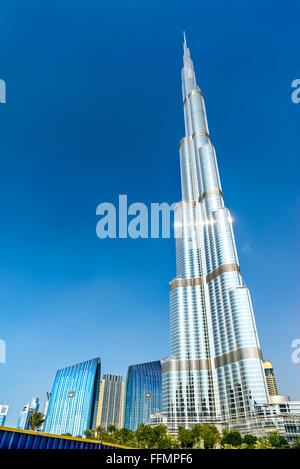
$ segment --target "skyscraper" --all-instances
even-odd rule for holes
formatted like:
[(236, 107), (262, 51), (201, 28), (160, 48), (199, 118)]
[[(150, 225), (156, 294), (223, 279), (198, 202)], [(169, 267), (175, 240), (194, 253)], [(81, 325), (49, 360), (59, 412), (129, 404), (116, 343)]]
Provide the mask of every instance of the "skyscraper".
[(0, 426), (4, 426), (5, 424), (6, 419), (8, 412), (9, 406), (7, 405), (1, 405), (0, 403)]
[(155, 361), (146, 363), (129, 366), (128, 369), (125, 390), (124, 421), (124, 427), (135, 431), (139, 423), (150, 423), (150, 415), (161, 411), (161, 382), (162, 378), (160, 361)]
[(274, 396), (278, 395), (278, 391), (275, 376), (273, 367), (272, 363), (268, 360), (264, 360), (263, 365), (264, 363), (264, 369), (266, 378), (268, 394), (270, 396)]
[(208, 422), (236, 424), (247, 421), (254, 414), (254, 405), (267, 402), (267, 391), (261, 353), (249, 291), (242, 278), (235, 243), (230, 213), (224, 202), (215, 151), (210, 138), (203, 95), (196, 82), (192, 59), (184, 37), (184, 51), (182, 75), (182, 84), (185, 130), (185, 136), (179, 144), (182, 192), (182, 200), (175, 209), (175, 224), (177, 277), (170, 282), (171, 350), (171, 357), (162, 361), (163, 383), (163, 414), (168, 417), (170, 431), (176, 431), (179, 425), (189, 427), (198, 422)]
[(69, 433), (74, 436), (82, 435), (85, 430), (91, 428), (95, 428), (99, 399), (100, 373), (100, 358), (95, 358), (57, 371), (54, 382), (50, 398), (44, 430), (46, 433), (59, 434)]
[(41, 429), (43, 432), (45, 425), (46, 419), (49, 405), (51, 394), (50, 392), (46, 392), (46, 398), (45, 398), (43, 411), (44, 419), (45, 419), (43, 425), (42, 423)]
[(123, 420), (123, 404), (124, 384), (122, 381), (122, 376), (118, 375), (108, 374), (104, 374), (103, 378), (100, 383), (99, 405), (97, 415), (96, 426), (101, 425), (106, 431), (109, 425), (114, 425), (118, 428), (122, 428)]
[(27, 430), (30, 428), (30, 417), (33, 412), (38, 412), (39, 410), (39, 400), (37, 397), (33, 397), (30, 404), (29, 403), (25, 404), (22, 410), (18, 419), (17, 426), (18, 429), (22, 429)]

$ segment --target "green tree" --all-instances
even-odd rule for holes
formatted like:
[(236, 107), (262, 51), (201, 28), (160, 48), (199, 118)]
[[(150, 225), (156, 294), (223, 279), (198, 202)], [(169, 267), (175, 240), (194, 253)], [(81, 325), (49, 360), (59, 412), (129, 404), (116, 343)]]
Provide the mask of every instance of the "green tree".
[(232, 446), (234, 445), (224, 443), (223, 445), (222, 443), (222, 449), (238, 450), (240, 448), (237, 446)]
[(135, 432), (135, 437), (137, 444), (138, 448), (149, 448), (151, 447), (152, 439), (152, 427), (146, 424), (142, 423), (140, 424), (139, 424)]
[(197, 442), (198, 446), (198, 448), (202, 441), (205, 449), (210, 449), (214, 448), (217, 443), (220, 442), (221, 436), (216, 426), (211, 424), (198, 424), (193, 427), (192, 432), (194, 436), (195, 441)]
[(111, 434), (115, 432), (116, 430), (116, 426), (112, 424), (108, 426), (108, 433)]
[(172, 435), (165, 435), (167, 436), (160, 437), (157, 442), (156, 448), (159, 449), (174, 449), (178, 447), (175, 439), (170, 436)]
[(85, 437), (88, 439), (96, 439), (95, 436), (95, 431), (92, 429), (86, 429), (84, 432)]
[(45, 415), (40, 412), (33, 412), (30, 416), (29, 421), (29, 425), (31, 430), (39, 430), (42, 425), (45, 421)]
[(72, 437), (72, 434), (68, 432), (67, 433), (63, 433), (62, 436), (68, 436)]
[(115, 442), (118, 444), (128, 446), (134, 446), (135, 441), (134, 440), (134, 433), (132, 430), (124, 428), (120, 429), (117, 429), (114, 434), (115, 438)]
[(97, 439), (101, 440), (104, 433), (105, 433), (105, 429), (100, 425), (99, 425), (95, 428), (94, 432)]
[(192, 448), (196, 440), (194, 435), (193, 430), (186, 429), (185, 427), (181, 426), (179, 426), (178, 431), (178, 435), (177, 437), (181, 447), (182, 448), (186, 449), (187, 448)]
[(294, 449), (300, 449), (300, 436), (294, 440), (291, 447)]
[(275, 432), (270, 433), (268, 439), (273, 448), (279, 449), (280, 448), (288, 448), (289, 446), (287, 440), (283, 436), (279, 435), (279, 433), (275, 431)]
[(247, 444), (247, 446), (249, 449), (253, 449), (257, 440), (257, 436), (256, 438), (255, 436), (250, 434), (246, 434), (243, 439), (243, 443)]
[(222, 446), (226, 444), (229, 445), (237, 447), (241, 445), (243, 441), (241, 434), (237, 431), (231, 431), (227, 433), (226, 433), (222, 440), (221, 439)]
[(133, 442), (136, 446), (140, 448), (163, 449), (171, 449), (176, 447), (176, 440), (169, 434), (166, 426), (162, 424), (152, 427), (149, 425), (143, 423), (139, 424), (137, 429), (134, 433), (134, 437)]
[(254, 447), (254, 449), (272, 449), (272, 446), (268, 439), (258, 439), (255, 444)]
[(166, 444), (166, 442), (168, 438), (168, 431), (166, 426), (162, 424), (160, 424), (152, 428), (151, 436), (150, 441), (150, 447), (154, 449), (158, 447), (158, 443), (159, 441), (162, 446), (162, 444)]

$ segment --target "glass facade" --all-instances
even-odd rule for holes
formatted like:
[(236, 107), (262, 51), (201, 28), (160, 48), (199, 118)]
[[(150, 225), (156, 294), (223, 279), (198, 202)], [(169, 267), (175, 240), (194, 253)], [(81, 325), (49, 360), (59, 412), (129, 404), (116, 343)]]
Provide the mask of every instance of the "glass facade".
[(82, 435), (86, 429), (95, 427), (99, 398), (100, 374), (100, 358), (96, 358), (57, 371), (52, 390), (44, 429), (45, 433), (55, 434), (59, 435), (69, 433), (74, 436)]
[(0, 426), (4, 426), (5, 424), (6, 419), (8, 412), (9, 406), (0, 404)]
[(135, 431), (139, 423), (150, 423), (150, 415), (161, 411), (162, 374), (161, 361), (155, 361), (146, 363), (129, 366), (127, 376), (125, 388), (124, 424), (124, 427)]
[(118, 375), (109, 374), (105, 374), (102, 379), (100, 385), (100, 390), (99, 405), (96, 426), (101, 425), (106, 431), (109, 425), (114, 425), (118, 428), (122, 428), (123, 412), (123, 402), (124, 384), (122, 381), (122, 376)]
[(254, 404), (267, 403), (267, 391), (261, 353), (249, 291), (242, 278), (235, 243), (230, 212), (224, 203), (215, 151), (210, 138), (203, 95), (196, 82), (193, 64), (185, 40), (182, 76), (182, 87), (186, 135), (179, 144), (182, 193), (182, 201), (175, 207), (175, 225), (177, 277), (170, 282), (171, 357), (162, 361), (163, 380), (162, 393), (163, 415), (168, 415), (170, 431), (176, 431), (179, 425), (190, 426), (199, 422), (240, 422), (254, 415)]
[(264, 363), (264, 369), (266, 378), (268, 393), (269, 397), (278, 395), (277, 383), (276, 382), (274, 371), (272, 364), (269, 360), (264, 360), (263, 365)]
[(288, 396), (277, 396), (279, 395), (271, 397), (271, 401), (273, 400), (278, 401), (260, 405), (254, 405), (255, 412), (251, 419), (247, 422), (246, 426), (242, 421), (240, 425), (236, 425), (234, 428), (244, 433), (251, 433), (259, 437), (265, 436), (271, 432), (277, 432), (291, 443), (296, 438), (300, 435), (300, 401), (290, 401)]
[(17, 424), (17, 429), (21, 429), (28, 430), (30, 427), (29, 420), (30, 422), (30, 417), (33, 412), (38, 412), (39, 410), (39, 400), (37, 397), (33, 397), (30, 404), (29, 403), (24, 406), (22, 411), (20, 413)]

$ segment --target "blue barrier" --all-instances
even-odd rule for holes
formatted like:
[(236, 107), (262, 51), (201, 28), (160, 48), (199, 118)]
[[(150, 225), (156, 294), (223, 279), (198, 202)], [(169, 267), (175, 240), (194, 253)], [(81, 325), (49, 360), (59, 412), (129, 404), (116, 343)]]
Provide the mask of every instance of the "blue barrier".
[(134, 449), (125, 446), (115, 445), (110, 443), (80, 438), (75, 438), (67, 436), (48, 434), (40, 432), (36, 432), (5, 427), (0, 427), (0, 449), (77, 449), (91, 449), (95, 450), (104, 449)]

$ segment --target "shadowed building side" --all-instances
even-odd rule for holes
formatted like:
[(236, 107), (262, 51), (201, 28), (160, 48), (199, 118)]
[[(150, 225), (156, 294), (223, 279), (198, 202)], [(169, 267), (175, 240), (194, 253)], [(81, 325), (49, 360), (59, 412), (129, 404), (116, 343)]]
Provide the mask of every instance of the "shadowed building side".
[(140, 423), (150, 423), (150, 415), (154, 413), (161, 412), (162, 388), (162, 376), (161, 361), (155, 361), (146, 363), (129, 366), (128, 369), (125, 390), (124, 421), (124, 427), (134, 431)]
[(99, 405), (98, 409), (96, 422), (96, 426), (101, 425), (106, 431), (110, 425), (114, 425), (118, 428), (122, 428), (123, 420), (123, 404), (124, 384), (122, 381), (122, 376), (118, 375), (109, 374), (105, 374), (102, 379), (100, 383)]

